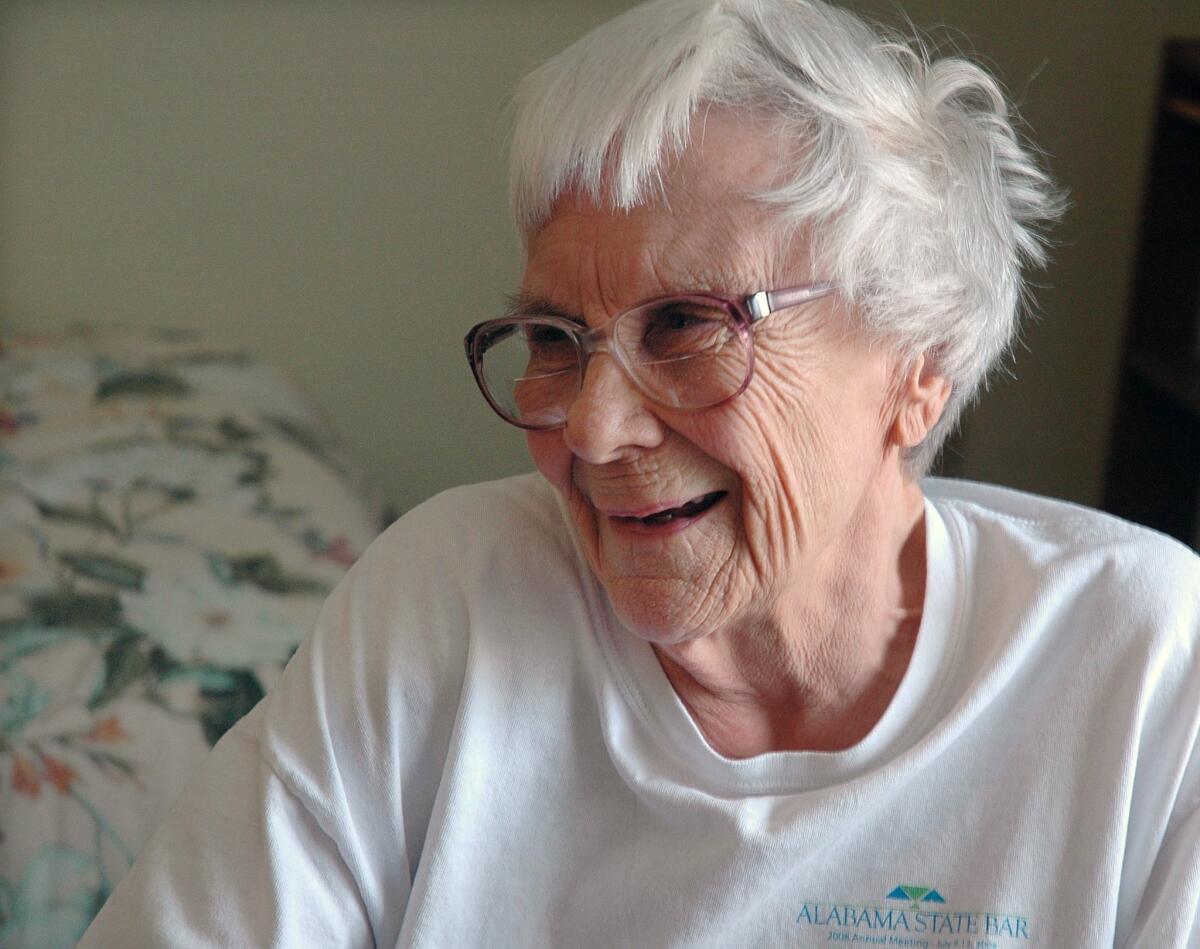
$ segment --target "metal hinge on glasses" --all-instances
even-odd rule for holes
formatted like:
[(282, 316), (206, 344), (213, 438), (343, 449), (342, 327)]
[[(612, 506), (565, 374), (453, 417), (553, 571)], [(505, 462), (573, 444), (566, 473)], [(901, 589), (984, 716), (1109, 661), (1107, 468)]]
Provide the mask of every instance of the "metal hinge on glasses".
[(761, 291), (754, 294), (747, 299), (746, 304), (752, 323), (756, 323), (776, 310), (800, 304), (828, 294), (837, 287), (833, 283), (817, 283), (794, 290), (777, 292)]

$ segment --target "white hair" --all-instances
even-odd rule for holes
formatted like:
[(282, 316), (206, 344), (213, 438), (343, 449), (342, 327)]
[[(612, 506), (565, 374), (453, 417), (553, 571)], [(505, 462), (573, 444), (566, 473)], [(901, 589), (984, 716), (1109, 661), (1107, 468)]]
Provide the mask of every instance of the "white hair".
[(925, 355), (954, 386), (944, 414), (927, 439), (905, 456), (909, 472), (918, 477), (928, 470), (959, 416), (1012, 343), (1026, 296), (1021, 267), (1046, 263), (1042, 228), (1061, 213), (1063, 199), (1022, 143), (1001, 87), (984, 69), (960, 57), (933, 59), (924, 45), (869, 26), (854, 15), (815, 0), (651, 0), (604, 24), (528, 75), (516, 89), (510, 192), (518, 226), (526, 239), (544, 223), (556, 198), (569, 188), (582, 188), (597, 201), (628, 209), (646, 202), (660, 189), (664, 163), (686, 148), (700, 106), (732, 106), (766, 118), (794, 158), (783, 170), (783, 184), (757, 196), (777, 207), (781, 224), (811, 234), (816, 278), (833, 280), (869, 329), (891, 343), (906, 361)]

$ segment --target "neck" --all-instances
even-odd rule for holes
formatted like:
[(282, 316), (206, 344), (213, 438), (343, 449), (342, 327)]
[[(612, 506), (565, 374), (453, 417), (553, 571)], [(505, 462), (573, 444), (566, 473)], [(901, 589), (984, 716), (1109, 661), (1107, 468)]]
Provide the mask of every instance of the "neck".
[(925, 581), (924, 499), (917, 484), (899, 477), (889, 489), (878, 489), (865, 498), (848, 529), (803, 571), (773, 603), (738, 625), (685, 643), (655, 646), (660, 665), (713, 748), (728, 757), (743, 758), (772, 751), (797, 750), (839, 751), (858, 743), (882, 717), (907, 669), (920, 623)]

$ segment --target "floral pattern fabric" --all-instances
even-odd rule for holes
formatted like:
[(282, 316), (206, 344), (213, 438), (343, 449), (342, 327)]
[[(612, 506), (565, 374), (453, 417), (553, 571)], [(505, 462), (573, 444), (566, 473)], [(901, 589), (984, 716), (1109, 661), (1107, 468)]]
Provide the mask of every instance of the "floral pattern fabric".
[(185, 335), (72, 333), (5, 340), (0, 355), (0, 947), (72, 947), (211, 745), (264, 695), (308, 629), (327, 593), (374, 535), (382, 519), (333, 436), (293, 386), (253, 356)]

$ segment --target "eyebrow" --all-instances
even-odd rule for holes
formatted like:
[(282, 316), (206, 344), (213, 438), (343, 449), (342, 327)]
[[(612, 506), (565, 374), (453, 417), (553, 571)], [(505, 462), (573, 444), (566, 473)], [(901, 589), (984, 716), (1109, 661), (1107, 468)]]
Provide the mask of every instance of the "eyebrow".
[(580, 316), (570, 313), (559, 307), (547, 298), (538, 294), (525, 291), (506, 294), (506, 316), (546, 316), (562, 318), (581, 324), (585, 322)]

